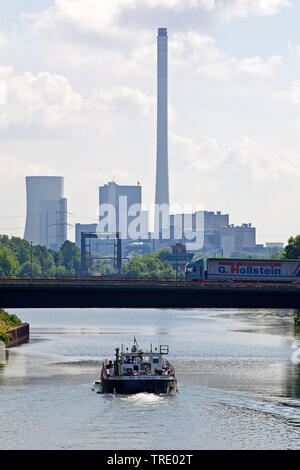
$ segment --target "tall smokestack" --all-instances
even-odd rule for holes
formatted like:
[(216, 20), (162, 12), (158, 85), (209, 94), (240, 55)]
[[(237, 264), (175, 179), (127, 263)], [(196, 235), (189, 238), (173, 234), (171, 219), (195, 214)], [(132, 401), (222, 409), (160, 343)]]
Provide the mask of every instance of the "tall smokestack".
[[(156, 185), (155, 204), (159, 205), (164, 204), (169, 205), (169, 192), (168, 169), (168, 43), (167, 28), (158, 28), (157, 47), (157, 148), (156, 171)], [(155, 220), (155, 224), (159, 223), (159, 227), (161, 228), (159, 221)]]

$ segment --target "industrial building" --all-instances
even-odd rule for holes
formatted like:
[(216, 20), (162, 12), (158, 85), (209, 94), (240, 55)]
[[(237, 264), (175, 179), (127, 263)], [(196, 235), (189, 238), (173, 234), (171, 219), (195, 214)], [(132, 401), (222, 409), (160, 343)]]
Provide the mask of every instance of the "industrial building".
[(63, 197), (64, 193), (64, 178), (56, 176), (28, 176), (26, 179), (26, 197), (27, 201), (26, 220), (24, 239), (36, 245), (41, 245), (51, 249), (57, 250), (67, 239), (67, 199)]
[(183, 235), (181, 240), (175, 235), (180, 233), (180, 227), (184, 227), (191, 230), (196, 234), (196, 229), (203, 232), (202, 240), (203, 240), (202, 252), (212, 255), (219, 255), (229, 257), (235, 252), (243, 251), (255, 253), (257, 247), (256, 242), (256, 230), (251, 223), (245, 223), (240, 226), (235, 226), (229, 223), (229, 214), (222, 214), (220, 210), (216, 212), (210, 211), (199, 212), (191, 214), (178, 214), (170, 216), (170, 231), (172, 240), (180, 241), (186, 244), (189, 240)]
[[(122, 239), (127, 239), (128, 235), (128, 229), (129, 225), (141, 212), (141, 201), (142, 193), (140, 184), (127, 186), (119, 185), (116, 182), (112, 181), (99, 188), (99, 224), (102, 221), (107, 220), (108, 213), (106, 205), (110, 205), (114, 210), (115, 214), (115, 218), (111, 227), (107, 225), (104, 226), (103, 232), (119, 232)], [(134, 208), (137, 215), (129, 215), (130, 208)]]
[(221, 232), (221, 243), (222, 255), (225, 257), (230, 257), (235, 252), (241, 252), (243, 251), (251, 253), (255, 253), (256, 249), (256, 230), (251, 223), (243, 224), (239, 226), (230, 225), (226, 227), (222, 227)]

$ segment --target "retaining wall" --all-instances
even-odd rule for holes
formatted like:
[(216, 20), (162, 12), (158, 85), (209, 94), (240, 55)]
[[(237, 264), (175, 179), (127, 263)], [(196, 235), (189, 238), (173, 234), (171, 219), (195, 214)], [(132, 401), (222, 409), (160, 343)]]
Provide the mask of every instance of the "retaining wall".
[(13, 328), (7, 331), (8, 334), (10, 334), (11, 339), (7, 347), (12, 347), (17, 346), (28, 341), (29, 339), (29, 325), (28, 323), (24, 323), (23, 325)]

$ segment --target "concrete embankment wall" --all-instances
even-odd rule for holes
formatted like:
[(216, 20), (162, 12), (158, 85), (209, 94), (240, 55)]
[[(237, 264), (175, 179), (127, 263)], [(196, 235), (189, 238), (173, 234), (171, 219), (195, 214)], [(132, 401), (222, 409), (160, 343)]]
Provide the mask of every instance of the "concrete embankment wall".
[(29, 325), (28, 323), (24, 323), (23, 325), (13, 328), (7, 331), (8, 334), (10, 334), (10, 341), (7, 347), (12, 347), (17, 346), (28, 341), (29, 339)]

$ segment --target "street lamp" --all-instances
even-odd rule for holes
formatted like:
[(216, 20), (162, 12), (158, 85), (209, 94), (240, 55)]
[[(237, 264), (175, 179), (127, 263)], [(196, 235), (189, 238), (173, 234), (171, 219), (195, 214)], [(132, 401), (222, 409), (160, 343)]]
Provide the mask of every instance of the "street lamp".
[(32, 282), (32, 243), (33, 243), (31, 240), (30, 245), (31, 243), (30, 250), (30, 282)]

